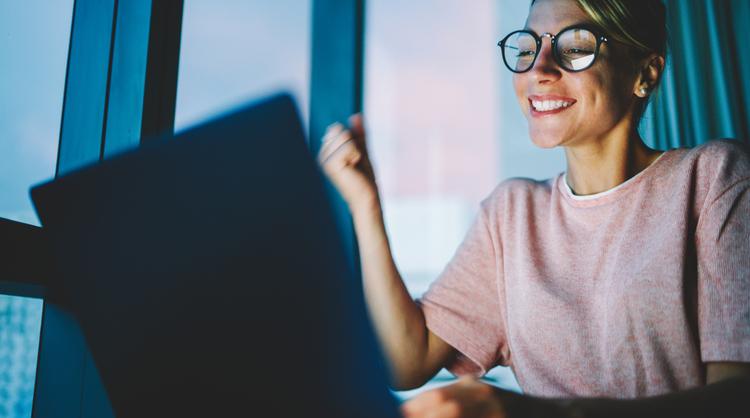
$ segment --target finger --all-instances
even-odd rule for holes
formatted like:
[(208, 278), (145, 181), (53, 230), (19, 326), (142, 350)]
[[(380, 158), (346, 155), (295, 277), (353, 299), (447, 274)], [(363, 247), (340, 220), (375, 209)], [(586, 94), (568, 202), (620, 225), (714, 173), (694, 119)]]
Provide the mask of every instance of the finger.
[(406, 416), (423, 416), (428, 411), (437, 408), (439, 405), (447, 400), (445, 393), (441, 388), (425, 391), (402, 404), (401, 409)]
[(462, 396), (474, 385), (476, 384), (476, 380), (469, 376), (462, 376), (456, 381), (448, 385), (441, 387), (440, 389), (447, 398), (454, 398)]
[(455, 400), (451, 400), (443, 403), (438, 406), (433, 410), (428, 412), (425, 416), (428, 418), (464, 418), (463, 409), (459, 403)]
[(488, 399), (493, 399), (495, 396), (495, 390), (494, 386), (484, 383), (472, 376), (463, 376), (458, 381), (458, 382), (446, 388), (450, 396), (457, 399), (461, 399), (467, 401), (478, 401), (482, 402)]
[(366, 131), (365, 131), (363, 115), (361, 113), (357, 113), (350, 116), (348, 120), (349, 129), (352, 133), (354, 138), (360, 146), (364, 147), (366, 142)]
[(327, 127), (325, 132), (321, 140), (321, 151), (325, 146), (325, 145), (340, 134), (345, 128), (342, 124), (338, 123), (333, 123)]
[(411, 409), (402, 407), (402, 415), (406, 418), (463, 418), (463, 407), (455, 400), (447, 400), (442, 402), (418, 409)]
[(472, 401), (478, 398), (483, 398), (487, 393), (485, 387), (489, 390), (489, 386), (483, 384), (472, 377), (468, 376), (463, 376), (457, 382), (429, 391), (425, 392), (418, 396), (413, 398), (414, 406), (420, 408), (431, 408), (438, 404), (454, 401), (460, 403)]
[(333, 150), (326, 158), (321, 161), (321, 165), (325, 171), (330, 172), (328, 173), (336, 172), (348, 166), (356, 166), (361, 160), (362, 154), (355, 144), (353, 140), (349, 139)]
[(319, 154), (319, 161), (323, 164), (342, 147), (346, 144), (352, 141), (352, 136), (349, 131), (345, 131), (334, 137), (329, 138), (324, 144)]
[(455, 385), (461, 387), (473, 386), (481, 383), (478, 379), (471, 375), (462, 375), (464, 376), (460, 376)]
[(319, 151), (319, 156), (322, 154), (330, 154), (332, 145), (336, 146), (340, 145), (342, 135), (343, 136), (351, 137), (351, 133), (345, 129), (341, 126), (340, 128), (336, 127), (331, 128), (323, 137), (321, 143), (321, 147)]
[(335, 122), (327, 126), (326, 131), (324, 135), (329, 135), (330, 133), (334, 133), (339, 132), (345, 129), (343, 125), (339, 122)]
[(350, 116), (348, 120), (349, 129), (353, 131), (356, 135), (360, 135), (364, 136), (365, 131), (364, 126), (363, 116), (361, 113), (357, 113)]
[(326, 133), (321, 140), (321, 150), (329, 146), (334, 141), (339, 137), (343, 135), (351, 135), (351, 133), (344, 129), (339, 129), (333, 128)]

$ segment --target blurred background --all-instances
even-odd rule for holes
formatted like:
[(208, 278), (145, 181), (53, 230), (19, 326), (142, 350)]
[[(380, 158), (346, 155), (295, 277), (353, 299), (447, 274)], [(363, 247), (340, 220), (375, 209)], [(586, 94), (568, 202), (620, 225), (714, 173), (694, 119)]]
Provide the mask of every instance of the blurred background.
[[(511, 74), (504, 68), (496, 43), (508, 32), (523, 27), (529, 2), (513, 0), (476, 0), (469, 3), (460, 0), (366, 1), (365, 11), (363, 103), (371, 153), (383, 198), (387, 228), (398, 265), (411, 293), (417, 298), (442, 269), (462, 239), (478, 209), (479, 202), (502, 180), (511, 177), (549, 178), (565, 170), (562, 150), (539, 150), (531, 144), (511, 84)], [(312, 0), (184, 0), (175, 125), (177, 132), (262, 94), (281, 89), (293, 91), (305, 120), (310, 118), (311, 29)], [(0, 217), (38, 226), (28, 195), (28, 187), (55, 175), (74, 0), (0, 0)], [(653, 146), (663, 149), (694, 145), (713, 137), (748, 137), (749, 58), (738, 53), (739, 22), (750, 22), (749, 2), (742, 0), (692, 1), (668, 1), (671, 23), (679, 25), (671, 34), (673, 51), (663, 89), (644, 120), (641, 132)], [(0, 295), (0, 417), (27, 418), (31, 413), (43, 302), (39, 299)], [(519, 390), (510, 370), (498, 367), (487, 376), (494, 384), (513, 390)], [(451, 377), (444, 371), (428, 387)], [(410, 397), (414, 391), (398, 394)]]

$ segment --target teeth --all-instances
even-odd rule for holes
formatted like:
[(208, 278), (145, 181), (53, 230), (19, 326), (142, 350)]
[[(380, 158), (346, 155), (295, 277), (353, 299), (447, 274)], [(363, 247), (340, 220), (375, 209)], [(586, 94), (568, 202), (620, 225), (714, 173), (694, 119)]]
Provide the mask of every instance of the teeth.
[(540, 111), (549, 111), (558, 109), (564, 107), (569, 107), (572, 103), (560, 100), (555, 101), (551, 100), (545, 100), (543, 101), (532, 101), (532, 104), (535, 110)]

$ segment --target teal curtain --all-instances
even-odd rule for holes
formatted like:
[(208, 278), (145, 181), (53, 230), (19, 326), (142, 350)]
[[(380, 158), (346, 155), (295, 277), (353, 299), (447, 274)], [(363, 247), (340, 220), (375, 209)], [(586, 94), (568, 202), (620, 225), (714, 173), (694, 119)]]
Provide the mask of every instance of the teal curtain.
[(669, 50), (666, 70), (660, 87), (655, 93), (642, 121), (641, 132), (647, 143), (657, 149), (695, 146), (714, 138), (734, 138), (746, 142), (750, 141), (750, 35), (750, 0), (665, 0), (669, 33)]

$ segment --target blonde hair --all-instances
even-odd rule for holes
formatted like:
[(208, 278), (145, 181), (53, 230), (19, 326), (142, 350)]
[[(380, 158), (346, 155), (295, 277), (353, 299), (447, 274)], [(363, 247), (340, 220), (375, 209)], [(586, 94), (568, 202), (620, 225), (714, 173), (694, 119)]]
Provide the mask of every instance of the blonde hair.
[[(604, 31), (612, 38), (633, 48), (633, 50), (643, 57), (653, 52), (666, 57), (667, 47), (666, 8), (661, 0), (576, 0), (580, 8)], [(532, 0), (532, 6), (536, 0)]]
[(665, 5), (659, 0), (576, 0), (581, 8), (590, 16), (592, 20), (612, 37), (617, 40), (632, 47), (644, 56), (655, 53), (665, 57), (667, 45), (666, 14)]

